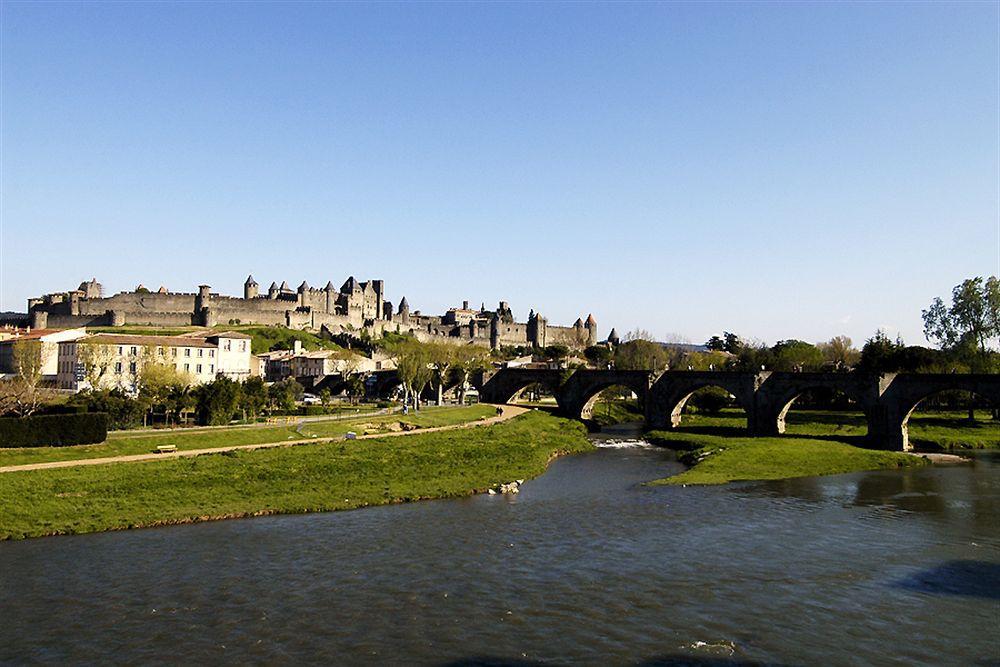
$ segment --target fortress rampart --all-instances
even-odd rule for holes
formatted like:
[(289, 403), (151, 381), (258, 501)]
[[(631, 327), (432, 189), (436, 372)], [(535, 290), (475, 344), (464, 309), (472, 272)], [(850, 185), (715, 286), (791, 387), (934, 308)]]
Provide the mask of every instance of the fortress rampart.
[(467, 303), (440, 316), (423, 315), (418, 310), (411, 313), (405, 296), (396, 308), (386, 299), (383, 280), (358, 281), (351, 277), (337, 290), (330, 281), (324, 288), (310, 287), (305, 281), (294, 291), (286, 282), (274, 283), (263, 294), (251, 275), (245, 283), (243, 297), (216, 294), (206, 285), (199, 286), (198, 292), (171, 292), (162, 287), (154, 292), (140, 286), (130, 292), (122, 292), (106, 297), (96, 279), (83, 283), (75, 290), (47, 294), (28, 300), (28, 316), (34, 328), (68, 328), (84, 326), (212, 326), (240, 323), (318, 330), (325, 328), (333, 333), (366, 330), (374, 336), (384, 332), (413, 333), (418, 339), (482, 345), (497, 348), (504, 346), (541, 346), (560, 344), (576, 349), (597, 343), (597, 323), (591, 315), (569, 327), (549, 326), (546, 319), (532, 311), (526, 322), (516, 322), (507, 303), (501, 302), (496, 310), (470, 310)]

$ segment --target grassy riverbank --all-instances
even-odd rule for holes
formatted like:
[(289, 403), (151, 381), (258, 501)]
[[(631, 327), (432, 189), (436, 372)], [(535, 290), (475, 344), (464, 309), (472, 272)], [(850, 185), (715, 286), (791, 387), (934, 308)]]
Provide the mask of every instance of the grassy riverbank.
[(80, 446), (0, 449), (0, 466), (75, 460), (147, 453), (155, 451), (158, 446), (171, 445), (182, 451), (187, 450), (280, 442), (315, 437), (339, 437), (350, 431), (362, 433), (379, 431), (401, 423), (412, 427), (425, 428), (475, 421), (495, 413), (494, 406), (473, 405), (465, 407), (451, 407), (431, 408), (407, 415), (362, 415), (334, 420), (259, 426), (241, 426), (216, 428), (133, 431), (109, 434), (108, 440), (100, 444)]
[(466, 429), (360, 441), (340, 441), (274, 449), (145, 462), (4, 473), (0, 481), (0, 539), (101, 531), (266, 514), (326, 511), (426, 499), (469, 495), (509, 480), (538, 476), (556, 454), (591, 450), (583, 425), (534, 411), (501, 424)]
[(779, 479), (921, 465), (926, 463), (923, 459), (907, 454), (865, 449), (836, 441), (794, 437), (754, 438), (736, 435), (713, 435), (698, 433), (652, 431), (645, 436), (650, 442), (686, 451), (680, 457), (681, 461), (693, 467), (677, 475), (653, 482), (653, 484), (721, 484), (733, 481)]
[[(718, 484), (740, 480), (775, 479), (832, 474), (926, 464), (925, 460), (912, 455), (861, 448), (867, 430), (863, 414), (827, 411), (794, 411), (787, 416), (787, 433), (784, 437), (750, 438), (745, 435), (745, 418), (741, 411), (727, 410), (717, 416), (699, 415), (685, 416), (680, 431), (652, 431), (646, 436), (649, 441), (686, 452), (679, 459), (693, 467), (676, 476), (654, 482), (658, 484)], [(985, 412), (978, 414), (975, 422), (968, 422), (965, 413), (914, 413), (909, 423), (911, 441), (918, 450), (931, 451), (1000, 447), (1000, 426)]]

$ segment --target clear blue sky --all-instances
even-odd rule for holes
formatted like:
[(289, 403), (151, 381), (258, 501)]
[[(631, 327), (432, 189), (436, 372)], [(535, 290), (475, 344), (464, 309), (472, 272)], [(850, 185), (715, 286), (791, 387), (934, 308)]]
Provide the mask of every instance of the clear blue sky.
[(95, 275), (112, 292), (144, 285), (188, 292), (202, 282), (223, 293), (238, 293), (249, 271), (262, 283), (385, 278), (390, 298), (434, 314), (457, 303), (508, 300), (520, 319), (533, 307), (562, 325), (592, 310), (604, 334), (638, 327), (700, 341), (724, 329), (770, 341), (794, 337), (816, 342), (844, 332), (860, 343), (880, 326), (921, 343), (920, 309), (967, 276), (996, 273), (1000, 254), (998, 196), (998, 5), (994, 3), (388, 4), (268, 3), (20, 3), (2, 3), (2, 309), (24, 310), (27, 296), (68, 289)]

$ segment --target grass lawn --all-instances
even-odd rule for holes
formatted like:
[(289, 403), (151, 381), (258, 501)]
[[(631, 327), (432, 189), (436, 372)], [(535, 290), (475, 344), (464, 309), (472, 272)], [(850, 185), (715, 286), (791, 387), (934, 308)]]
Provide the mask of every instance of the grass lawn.
[(832, 474), (924, 464), (924, 459), (903, 453), (864, 449), (841, 442), (795, 437), (753, 438), (742, 436), (654, 431), (646, 435), (650, 442), (688, 451), (679, 458), (693, 467), (680, 474), (653, 482), (653, 484), (720, 484), (733, 481), (775, 479)]
[(635, 400), (598, 400), (593, 406), (591, 418), (598, 426), (610, 426), (623, 423), (644, 421), (645, 417)]
[[(969, 423), (965, 411), (943, 412), (915, 412), (908, 421), (910, 440), (918, 450), (936, 450), (1000, 448), (1000, 422), (993, 421), (988, 411), (976, 411), (976, 421)], [(786, 435), (793, 436), (841, 439), (845, 442), (860, 444), (868, 431), (862, 412), (813, 410), (792, 410), (786, 416)], [(682, 432), (741, 435), (746, 430), (746, 418), (742, 410), (727, 409), (716, 415), (693, 414), (682, 417)]]
[(283, 448), (165, 460), (161, 462), (117, 464), (5, 473), (0, 484), (0, 540), (53, 534), (80, 533), (262, 514), (325, 511), (416, 500), (468, 495), (510, 480), (540, 475), (553, 455), (590, 450), (582, 424), (534, 411), (504, 423), (468, 429), (362, 441), (338, 441)]
[(364, 415), (340, 420), (305, 422), (297, 430), (295, 424), (186, 430), (158, 431), (154, 430), (111, 433), (105, 443), (78, 446), (0, 449), (0, 466), (151, 453), (160, 445), (174, 445), (179, 450), (186, 450), (279, 442), (289, 440), (299, 440), (311, 437), (339, 437), (352, 430), (357, 431), (360, 423), (375, 426), (392, 422), (403, 422), (422, 427), (446, 425), (478, 420), (484, 415), (493, 415), (495, 408), (483, 404), (464, 407), (432, 408), (415, 415)]
[[(861, 448), (867, 429), (863, 415), (858, 412), (847, 412), (803, 410), (788, 412), (786, 436), (769, 438), (750, 438), (745, 435), (745, 416), (739, 410), (725, 410), (717, 415), (686, 415), (678, 431), (652, 431), (645, 436), (652, 442), (685, 451), (680, 460), (694, 466), (680, 475), (653, 482), (657, 484), (717, 484), (740, 480), (772, 479), (840, 473), (923, 464), (923, 460), (906, 454)], [(964, 412), (916, 412), (909, 419), (910, 439), (917, 449), (930, 450), (1000, 447), (1000, 426), (983, 410), (971, 424)]]

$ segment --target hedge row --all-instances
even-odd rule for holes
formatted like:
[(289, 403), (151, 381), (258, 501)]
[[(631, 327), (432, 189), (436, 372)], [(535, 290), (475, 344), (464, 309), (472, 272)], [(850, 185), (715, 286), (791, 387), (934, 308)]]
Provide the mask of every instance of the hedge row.
[(84, 413), (80, 414), (65, 414), (39, 415), (21, 418), (0, 418), (0, 448), (56, 446), (66, 446), (99, 443), (106, 439), (108, 422), (106, 413)]

